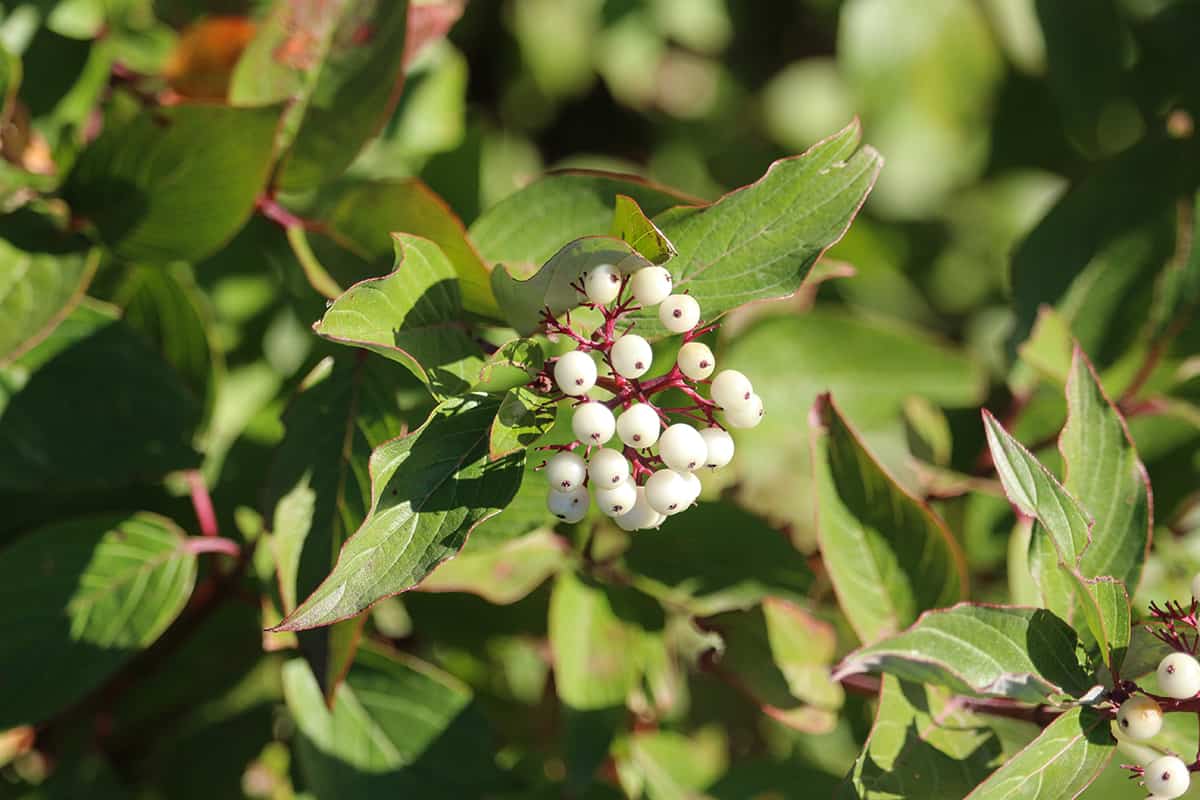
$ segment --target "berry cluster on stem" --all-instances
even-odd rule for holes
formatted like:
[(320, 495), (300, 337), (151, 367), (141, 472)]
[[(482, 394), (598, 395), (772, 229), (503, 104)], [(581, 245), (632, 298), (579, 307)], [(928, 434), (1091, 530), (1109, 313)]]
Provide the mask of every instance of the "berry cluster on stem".
[[(755, 427), (763, 416), (762, 402), (743, 373), (728, 369), (714, 375), (716, 358), (700, 337), (716, 329), (716, 325), (702, 325), (700, 304), (688, 294), (674, 294), (671, 275), (664, 267), (648, 266), (626, 276), (610, 264), (601, 264), (584, 273), (571, 285), (582, 305), (599, 312), (603, 321), (589, 336), (574, 328), (569, 311), (559, 320), (548, 307), (541, 312), (544, 333), (568, 339), (576, 348), (552, 360), (531, 385), (549, 390), (551, 404), (571, 397), (573, 442), (542, 448), (555, 453), (544, 465), (550, 487), (547, 503), (553, 514), (567, 522), (580, 522), (593, 500), (626, 531), (658, 527), (667, 516), (691, 507), (700, 493), (700, 482), (694, 472), (701, 467), (721, 468), (733, 458), (734, 444), (727, 427)], [(661, 326), (683, 339), (674, 364), (665, 375), (645, 379), (655, 356), (650, 342), (633, 332), (635, 324), (627, 315), (656, 305)], [(658, 400), (669, 390), (682, 395), (682, 405), (666, 406)], [(617, 448), (604, 447), (616, 436), (621, 443)], [(594, 389), (609, 396), (590, 397)]]

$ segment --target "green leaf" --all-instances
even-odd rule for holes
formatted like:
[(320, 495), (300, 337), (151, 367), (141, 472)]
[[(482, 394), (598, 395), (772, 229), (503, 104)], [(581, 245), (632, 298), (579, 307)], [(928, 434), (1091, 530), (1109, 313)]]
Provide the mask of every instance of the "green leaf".
[[(325, 362), (306, 378), (301, 391), (282, 418), (286, 432), (276, 452), (267, 483), (269, 521), (279, 580), (281, 610), (285, 615), (294, 611), (299, 600), (311, 594), (329, 573), (345, 540), (362, 524), (371, 505), (371, 483), (367, 468), (373, 448), (404, 433), (406, 420), (396, 399), (404, 375), (387, 362), (371, 358), (350, 358), (338, 363)], [(353, 657), (363, 619), (355, 619), (329, 629), (300, 634), (300, 647), (327, 695), (335, 688)]]
[(563, 572), (556, 580), (551, 597), (549, 621), (549, 637), (555, 672), (555, 685), (560, 699), (570, 708), (577, 711), (592, 711), (623, 706), (644, 672), (656, 632), (661, 632), (663, 621), (661, 607), (628, 587), (598, 585), (570, 572)]
[[(307, 217), (318, 220), (333, 237), (332, 246), (348, 247), (361, 258), (371, 263), (391, 257), (394, 245), (390, 232), (396, 231), (429, 239), (440, 247), (458, 275), (464, 308), (470, 312), (498, 319), (500, 314), (490, 283), (490, 271), (469, 239), (461, 221), (449, 206), (420, 180), (410, 178), (385, 181), (345, 181), (323, 189), (313, 209), (304, 211)], [(374, 273), (359, 273), (349, 276), (338, 273), (333, 277), (345, 285)], [(318, 241), (322, 234), (298, 232), (312, 242)]]
[(650, 264), (627, 243), (611, 237), (591, 236), (569, 242), (537, 270), (527, 274), (513, 273), (509, 263), (498, 265), (492, 273), (492, 286), (498, 303), (511, 327), (524, 336), (539, 331), (543, 308), (548, 307), (554, 315), (558, 316), (578, 306), (584, 298), (572, 285), (584, 273), (597, 265), (610, 264), (627, 274)]
[(644, 213), (652, 217), (676, 205), (702, 202), (634, 176), (586, 170), (568, 170), (547, 174), (488, 209), (470, 226), (469, 234), (486, 260), (491, 263), (503, 262), (511, 267), (530, 267), (544, 263), (567, 242), (587, 236), (604, 234), (610, 230), (616, 196), (625, 195), (636, 201)]
[(520, 338), (509, 341), (488, 357), (480, 372), (478, 381), (471, 390), (493, 393), (503, 393), (528, 383), (542, 371), (546, 357), (541, 342), (531, 339)]
[(904, 680), (942, 685), (956, 692), (1005, 697), (1036, 703), (1066, 695), (1080, 696), (1091, 687), (1087, 672), (1079, 665), (1076, 654), (1077, 636), (1070, 626), (1046, 609), (963, 604), (947, 609), (926, 612), (908, 630), (859, 649), (847, 656), (835, 672), (835, 678), (867, 671), (891, 674)]
[(1093, 518), (1091, 541), (1078, 565), (1084, 577), (1113, 576), (1136, 592), (1149, 547), (1153, 527), (1148, 476), (1120, 412), (1105, 393), (1093, 368), (1081, 349), (1075, 348), (1067, 386), (1068, 416), (1060, 438), (1060, 447), (1065, 465), (1065, 488)]
[(378, 645), (365, 642), (345, 681), (337, 690), (330, 709), (305, 661), (295, 659), (283, 666), (284, 697), (297, 729), (294, 750), (307, 787), (320, 798), (349, 797), (410, 796), (443, 800), (487, 795), (501, 786), (488, 729), (467, 687), (432, 666), (408, 655), (388, 652)]
[(555, 424), (558, 408), (556, 403), (547, 401), (546, 397), (525, 387), (518, 387), (508, 391), (503, 397), (491, 431), (489, 449), (491, 459), (497, 459), (526, 450), (544, 436)]
[(1050, 539), (1060, 562), (1072, 567), (1078, 565), (1081, 556), (1090, 543), (1092, 520), (1047, 468), (1040, 463), (1032, 453), (1006, 431), (995, 418), (985, 409), (982, 414), (992, 460), (1008, 498), (1021, 512), (1038, 520)]
[(0, 230), (0, 365), (7, 363), (50, 333), (80, 300), (99, 263), (99, 250), (89, 250), (80, 237), (67, 235), (55, 229), (46, 219), (23, 210), (4, 217)]
[(390, 115), (401, 93), (409, 2), (373, 2), (369, 0), (344, 0), (332, 6), (320, 0), (278, 0), (238, 63), (229, 92), (233, 104), (260, 104), (290, 101), (277, 143), (281, 156), (275, 184), (287, 192), (313, 188), (343, 172)]
[(522, 476), (523, 454), (492, 461), (488, 457), (488, 437), (500, 401), (489, 396), (471, 395), (442, 402), (421, 427), (409, 435), (377, 447), (370, 458), (371, 492), (370, 514), (342, 548), (333, 572), (273, 631), (303, 630), (336, 622), (360, 613), (382, 598), (411, 589), (439, 564), (460, 551), (471, 529), (506, 506), (516, 492)]
[(132, 261), (160, 263), (176, 260), (199, 260), (221, 248), (247, 221), (267, 180), (272, 142), (279, 115), (279, 108), (238, 108), (196, 103), (141, 110), (131, 115), (112, 114), (102, 134), (80, 156), (64, 187), (64, 196), (75, 214), (92, 222), (102, 241), (120, 257)]
[[(787, 296), (797, 290), (820, 255), (842, 237), (870, 191), (882, 165), (881, 156), (868, 146), (859, 149), (860, 129), (857, 121), (799, 156), (775, 162), (758, 181), (729, 194), (714, 203), (699, 209), (684, 209), (657, 217), (658, 225), (680, 254), (669, 263), (677, 292), (688, 292), (700, 303), (704, 320), (713, 320), (728, 311), (749, 302)], [(647, 311), (636, 315), (644, 335), (664, 332), (655, 315)]]
[(813, 575), (803, 555), (792, 546), (785, 534), (768, 526), (765, 521), (729, 503), (703, 503), (691, 512), (670, 517), (658, 531), (633, 537), (624, 556), (625, 565), (632, 572), (634, 584), (648, 593), (661, 597), (670, 607), (683, 607), (696, 616), (706, 616), (737, 609), (749, 609), (768, 595), (799, 600), (806, 596), (813, 582)]
[(677, 254), (675, 247), (651, 220), (645, 214), (634, 199), (626, 195), (618, 194), (615, 199), (615, 208), (610, 235), (627, 242), (639, 253), (652, 264), (662, 264)]
[(717, 781), (726, 771), (729, 759), (726, 735), (714, 728), (707, 728), (690, 737), (670, 730), (637, 732), (618, 745), (621, 754), (617, 769), (629, 797), (642, 797), (641, 791), (631, 791), (632, 787), (644, 788), (647, 800), (680, 800), (684, 798), (711, 797), (709, 793), (703, 791)]
[(190, 443), (200, 418), (200, 403), (141, 336), (113, 316), (113, 312), (86, 305), (78, 307), (53, 333), (13, 364), (0, 370), (0, 490), (65, 491), (149, 483), (170, 471), (196, 466), (199, 460)]
[(196, 574), (196, 556), (186, 548), (186, 537), (170, 520), (147, 513), (88, 517), (60, 523), (26, 534), (4, 550), (0, 559), (0, 593), (9, 599), (0, 606), (0, 628), (7, 643), (0, 664), (7, 685), (21, 689), (9, 694), (0, 713), (0, 729), (40, 722), (86, 696), (138, 652), (155, 641), (182, 610), (192, 590)]
[(6, 47), (0, 45), (0, 122), (7, 127), (13, 113), (22, 78), (22, 66), (20, 58), (14, 54)]
[(830, 674), (837, 644), (833, 627), (812, 616), (799, 606), (779, 598), (768, 597), (754, 610), (731, 612), (704, 620), (704, 628), (720, 633), (725, 648), (713, 667), (717, 673), (751, 697), (769, 716), (790, 727), (811, 733), (829, 732), (835, 725), (844, 697), (841, 685), (831, 680)]
[(997, 770), (967, 796), (971, 800), (1047, 800), (1079, 796), (1105, 766), (1115, 753), (1115, 741), (1111, 733), (1109, 717), (1091, 708), (1076, 707), (1068, 710), (1055, 719), (1034, 741)]
[(812, 409), (814, 463), (818, 489), (817, 532), (823, 559), (843, 610), (861, 640), (869, 643), (911, 624), (923, 610), (945, 606), (966, 597), (967, 587), (966, 563), (957, 543), (939, 517), (924, 503), (904, 491), (876, 461), (827, 395), (819, 395)]
[(369, 349), (403, 365), (430, 387), (431, 392), (438, 397), (460, 394), (476, 381), (483, 363), (482, 354), (462, 317), (461, 293), (456, 273), (441, 249), (432, 241), (404, 234), (394, 234), (396, 269), (387, 276), (365, 280), (349, 289), (335, 301), (313, 328), (318, 335), (335, 342)]
[(433, 571), (418, 587), (421, 592), (466, 592), (475, 594), (496, 605), (509, 605), (522, 599), (569, 563), (570, 548), (566, 541), (549, 531), (542, 530), (533, 532), (497, 546), (487, 545), (477, 547), (475, 537), (470, 539), (462, 552)]
[(898, 800), (921, 797), (925, 800), (956, 800), (963, 797), (995, 768), (1004, 748), (1000, 737), (981, 717), (964, 708), (945, 689), (900, 681), (892, 676), (884, 676), (876, 717), (866, 744), (836, 796), (840, 800)]
[(1107, 576), (1096, 578), (1084, 578), (1078, 571), (1063, 569), (1079, 589), (1078, 600), (1088, 627), (1100, 650), (1102, 660), (1112, 671), (1114, 675), (1118, 675), (1132, 637), (1130, 598), (1123, 583), (1117, 579)]

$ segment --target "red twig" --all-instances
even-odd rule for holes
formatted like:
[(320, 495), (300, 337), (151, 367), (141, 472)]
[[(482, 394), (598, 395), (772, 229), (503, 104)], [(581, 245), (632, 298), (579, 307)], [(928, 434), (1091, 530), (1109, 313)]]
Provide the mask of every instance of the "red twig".
[(204, 553), (221, 553), (235, 558), (241, 555), (241, 546), (233, 540), (214, 536), (189, 537), (183, 547), (189, 552), (197, 554)]
[(198, 470), (189, 470), (186, 474), (186, 478), (189, 485), (192, 504), (202, 536), (214, 537), (219, 534), (218, 523), (210, 495), (202, 473)]

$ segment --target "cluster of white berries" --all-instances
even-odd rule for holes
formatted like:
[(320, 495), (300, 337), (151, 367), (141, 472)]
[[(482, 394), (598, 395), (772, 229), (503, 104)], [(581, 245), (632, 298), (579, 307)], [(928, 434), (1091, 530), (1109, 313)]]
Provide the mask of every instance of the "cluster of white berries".
[[(1200, 661), (1189, 652), (1175, 651), (1165, 656), (1158, 665), (1156, 674), (1160, 695), (1154, 697), (1143, 694), (1134, 694), (1122, 703), (1116, 714), (1117, 725), (1124, 737), (1136, 741), (1148, 740), (1159, 734), (1164, 725), (1164, 713), (1158, 699), (1166, 698), (1183, 702), (1200, 697)], [(1148, 800), (1169, 800), (1182, 796), (1190, 788), (1190, 766), (1175, 755), (1164, 755), (1152, 761), (1143, 768), (1143, 782), (1152, 795)], [(1192, 598), (1200, 598), (1200, 574), (1192, 582)]]
[[(669, 375), (641, 382), (654, 360), (649, 341), (633, 333), (615, 334), (612, 321), (633, 307), (622, 304), (606, 312), (607, 327), (584, 348), (568, 352), (557, 358), (553, 368), (554, 383), (565, 395), (579, 399), (570, 422), (576, 443), (550, 457), (545, 469), (550, 488), (547, 507), (559, 519), (572, 523), (583, 520), (593, 497), (600, 509), (626, 531), (658, 527), (668, 516), (692, 506), (700, 492), (700, 482), (694, 471), (702, 467), (721, 468), (732, 460), (735, 445), (729, 433), (716, 422), (713, 412), (719, 408), (728, 428), (756, 427), (763, 415), (763, 405), (745, 374), (725, 369), (712, 378), (707, 401), (692, 386), (708, 380), (715, 370), (715, 358), (709, 346), (690, 338), (700, 321), (700, 305), (690, 294), (672, 294), (672, 275), (657, 265), (641, 268), (625, 281), (613, 265), (600, 265), (583, 274), (580, 287), (593, 307), (602, 307), (619, 300), (627, 284), (637, 308), (658, 307), (659, 322), (670, 332), (686, 336)], [(649, 396), (670, 389), (682, 389), (696, 401), (695, 416), (703, 415), (706, 426), (699, 428), (683, 422), (668, 424), (667, 412), (650, 403)], [(601, 377), (591, 351), (600, 352), (612, 375), (603, 388), (614, 396), (608, 402), (587, 397)], [(604, 447), (616, 437), (623, 449)], [(575, 451), (582, 447), (586, 458)]]

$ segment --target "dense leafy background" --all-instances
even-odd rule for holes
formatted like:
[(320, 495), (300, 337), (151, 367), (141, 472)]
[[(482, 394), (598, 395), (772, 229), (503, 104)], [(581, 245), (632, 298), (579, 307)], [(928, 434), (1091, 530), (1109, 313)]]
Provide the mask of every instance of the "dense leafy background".
[[(1115, 764), (1197, 747), (1195, 724), (1170, 726), (1147, 748), (1114, 742), (1102, 713), (1078, 704), (1051, 716), (990, 715), (964, 692), (1019, 708), (1083, 697), (1116, 668), (1132, 678), (1151, 670), (1159, 653), (1137, 624), (1149, 599), (1183, 598), (1200, 561), (1200, 240), (1194, 236), (1200, 180), (1200, 9), (1188, 0), (927, 0), (801, 0), (761, 3), (732, 0), (21, 0), (0, 5), (0, 797), (537, 798), (964, 797), (1140, 797)], [(523, 386), (555, 352), (552, 342), (517, 339), (581, 264), (664, 260), (724, 328), (711, 339), (720, 363), (750, 374), (769, 411), (761, 427), (738, 433), (734, 465), (706, 478), (701, 508), (631, 537), (606, 524), (552, 527), (531, 441), (563, 435)]]

